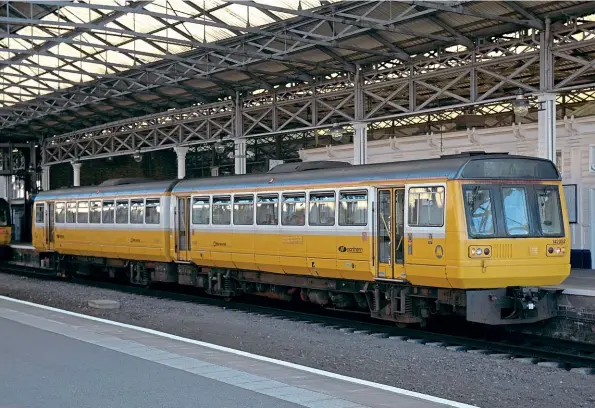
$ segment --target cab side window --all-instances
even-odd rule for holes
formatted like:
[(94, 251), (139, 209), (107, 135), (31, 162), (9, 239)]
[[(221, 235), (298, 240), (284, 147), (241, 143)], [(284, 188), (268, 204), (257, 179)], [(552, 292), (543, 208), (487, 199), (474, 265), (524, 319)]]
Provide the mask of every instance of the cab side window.
[(37, 203), (35, 206), (35, 222), (39, 224), (43, 224), (44, 222), (44, 204), (42, 203)]
[(444, 208), (445, 192), (444, 187), (440, 186), (430, 187), (415, 187), (409, 188), (409, 217), (408, 222), (409, 226), (418, 227), (440, 227), (444, 225)]

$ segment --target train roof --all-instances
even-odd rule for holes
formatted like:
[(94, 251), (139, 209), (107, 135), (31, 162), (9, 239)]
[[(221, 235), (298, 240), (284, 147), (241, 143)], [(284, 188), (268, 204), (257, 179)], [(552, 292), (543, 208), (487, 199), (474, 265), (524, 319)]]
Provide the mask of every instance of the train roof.
[(261, 188), (267, 186), (298, 188), (314, 184), (326, 184), (331, 185), (335, 183), (391, 180), (452, 179), (506, 179), (529, 180), (560, 180), (560, 175), (554, 164), (549, 160), (527, 156), (509, 155), (505, 153), (490, 154), (483, 152), (470, 152), (461, 154), (421, 160), (371, 164), (354, 166), (347, 163), (323, 162), (287, 163), (273, 168), (269, 173), (193, 179), (160, 181), (147, 181), (143, 179), (121, 179), (107, 181), (98, 186), (62, 188), (39, 193), (35, 200), (48, 200), (86, 198), (120, 195), (161, 195), (168, 192), (180, 193), (204, 190), (213, 191), (252, 188)]
[(155, 181), (137, 180), (140, 182), (133, 182), (135, 179), (130, 179), (130, 182), (118, 182), (115, 180), (105, 182), (98, 186), (70, 187), (51, 190), (38, 193), (35, 199), (40, 200), (69, 199), (124, 195), (133, 195), (138, 194), (159, 196), (171, 191), (177, 180)]
[(276, 171), (274, 167), (271, 172), (262, 174), (182, 180), (173, 187), (173, 193), (179, 193), (203, 190), (228, 190), (238, 188), (261, 188), (266, 186), (300, 187), (313, 184), (326, 184), (330, 185), (334, 183), (393, 180), (448, 179), (514, 179), (537, 180), (560, 180), (560, 175), (554, 164), (550, 160), (526, 156), (509, 155), (505, 153), (490, 154), (482, 152), (472, 152), (462, 154), (446, 156), (431, 159), (352, 166), (345, 166), (313, 167), (288, 173)]

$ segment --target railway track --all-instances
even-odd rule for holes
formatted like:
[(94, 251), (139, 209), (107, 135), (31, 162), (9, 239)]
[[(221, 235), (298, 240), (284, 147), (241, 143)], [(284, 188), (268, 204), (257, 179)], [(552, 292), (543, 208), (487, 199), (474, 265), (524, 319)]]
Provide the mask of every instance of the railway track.
[(300, 310), (296, 310), (296, 305), (271, 299), (249, 296), (228, 301), (220, 298), (197, 293), (185, 288), (161, 286), (157, 287), (143, 287), (78, 277), (66, 277), (58, 273), (12, 264), (0, 264), (0, 272), (40, 279), (62, 280), (67, 284), (74, 284), (114, 290), (127, 293), (158, 298), (220, 307), (239, 312), (316, 325), (338, 330), (351, 335), (365, 335), (397, 341), (405, 341), (435, 347), (443, 347), (454, 351), (484, 354), (503, 359), (514, 359), (524, 363), (536, 364), (568, 370), (576, 369), (589, 374), (595, 374), (595, 345), (514, 333), (472, 325), (464, 325), (444, 327), (430, 327), (425, 329), (399, 328), (391, 324), (374, 321), (365, 314), (325, 308), (300, 303)]

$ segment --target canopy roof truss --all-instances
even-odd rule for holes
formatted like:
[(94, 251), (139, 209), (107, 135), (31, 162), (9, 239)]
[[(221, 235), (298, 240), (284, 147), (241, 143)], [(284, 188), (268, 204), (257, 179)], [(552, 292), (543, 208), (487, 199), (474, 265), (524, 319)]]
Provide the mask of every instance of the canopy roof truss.
[[(52, 163), (89, 155), (107, 155), (139, 148), (154, 149), (181, 143), (205, 143), (221, 137), (248, 137), (329, 126), (335, 121), (349, 123), (358, 120), (375, 122), (422, 113), (446, 109), (465, 111), (467, 106), (488, 105), (507, 99), (519, 88), (528, 92), (574, 90), (595, 85), (593, 77), (595, 50), (593, 21), (585, 17), (595, 12), (595, 3), (584, 1), (548, 2), (540, 1), (475, 2), (266, 0), (120, 1), (64, 1), (0, 2), (0, 139), (63, 135), (46, 142), (63, 152), (46, 160)], [(554, 69), (550, 86), (542, 77), (538, 62), (549, 55)], [(95, 139), (93, 150), (63, 144), (102, 137), (109, 134), (110, 144)], [(133, 140), (125, 145), (113, 144), (115, 136)]]

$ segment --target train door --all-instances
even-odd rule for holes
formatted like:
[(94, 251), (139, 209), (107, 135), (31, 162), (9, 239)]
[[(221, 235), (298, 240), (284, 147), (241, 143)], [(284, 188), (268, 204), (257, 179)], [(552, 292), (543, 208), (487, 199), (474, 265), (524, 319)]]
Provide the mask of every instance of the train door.
[(189, 259), (190, 243), (190, 233), (189, 222), (190, 218), (189, 213), (190, 201), (190, 197), (177, 197), (177, 206), (176, 229), (177, 229), (176, 240), (177, 256), (179, 261), (186, 261)]
[(47, 202), (46, 225), (46, 238), (47, 246), (49, 250), (54, 250), (55, 244), (55, 210), (54, 206), (55, 206), (54, 202)]
[(377, 202), (376, 236), (377, 260), (377, 264), (376, 277), (386, 279), (400, 279), (404, 272), (404, 218), (405, 204), (404, 200), (405, 194), (404, 188), (386, 188), (384, 189), (378, 189)]

